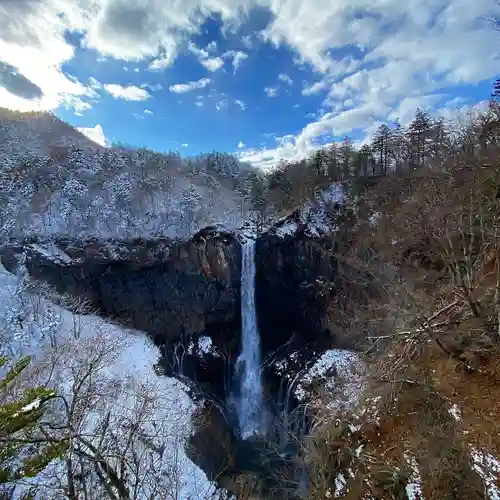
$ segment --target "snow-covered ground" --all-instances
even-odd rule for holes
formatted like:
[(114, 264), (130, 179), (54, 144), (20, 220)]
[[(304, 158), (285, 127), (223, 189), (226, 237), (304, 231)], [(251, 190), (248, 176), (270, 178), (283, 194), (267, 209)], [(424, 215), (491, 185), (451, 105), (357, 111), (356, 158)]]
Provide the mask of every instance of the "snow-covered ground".
[[(0, 325), (3, 355), (13, 356), (32, 355), (34, 373), (48, 373), (50, 365), (50, 385), (60, 395), (71, 398), (76, 378), (92, 359), (99, 359), (102, 365), (95, 376), (96, 392), (80, 425), (81, 432), (91, 441), (97, 440), (105, 418), (113, 430), (113, 434), (118, 441), (124, 429), (142, 415), (140, 422), (142, 436), (154, 450), (160, 449), (154, 465), (164, 469), (164, 476), (170, 490), (170, 498), (194, 500), (220, 497), (204, 473), (189, 460), (184, 450), (186, 439), (192, 431), (190, 416), (195, 408), (183, 385), (175, 379), (156, 375), (152, 367), (158, 360), (159, 352), (143, 333), (122, 328), (95, 316), (79, 316), (55, 305), (44, 298), (27, 293), (22, 285), (23, 277), (10, 274), (0, 265)], [(63, 472), (62, 463), (55, 461), (43, 473), (28, 483), (41, 486), (39, 498), (63, 498), (63, 494), (54, 489), (54, 477), (61, 477)], [(155, 486), (148, 470), (143, 483), (134, 498), (168, 498), (154, 491)], [(205, 338), (198, 346), (202, 349), (210, 347)], [(139, 443), (136, 447), (146, 453), (148, 447)], [(145, 470), (152, 466), (148, 461)]]
[(406, 461), (407, 465), (410, 470), (409, 481), (406, 486), (406, 492), (409, 500), (420, 500), (423, 498), (422, 491), (422, 486), (420, 474), (417, 462), (415, 458), (410, 456), (405, 456)]
[(304, 400), (308, 397), (311, 385), (316, 381), (319, 381), (324, 396), (328, 397), (327, 406), (332, 410), (353, 408), (359, 399), (363, 388), (363, 375), (364, 369), (361, 361), (358, 355), (352, 351), (341, 349), (333, 349), (325, 352), (305, 374), (300, 379), (295, 388), (295, 394), (299, 400)]
[[(500, 500), (500, 489), (498, 485), (500, 481), (500, 460), (485, 450), (478, 449), (471, 445), (469, 446), (474, 470), (476, 471), (483, 481), (485, 486), (485, 493), (490, 500)], [(454, 404), (447, 410), (457, 423), (462, 422), (462, 412), (457, 404)]]

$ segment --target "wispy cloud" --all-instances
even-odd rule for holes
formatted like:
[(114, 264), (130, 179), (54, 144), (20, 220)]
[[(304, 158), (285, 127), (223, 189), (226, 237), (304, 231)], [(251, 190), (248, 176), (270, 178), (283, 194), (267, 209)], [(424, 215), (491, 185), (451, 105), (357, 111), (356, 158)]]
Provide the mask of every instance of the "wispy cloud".
[(327, 79), (307, 85), (302, 89), (302, 95), (304, 96), (308, 96), (316, 94), (324, 90), (329, 86), (329, 83)]
[(202, 89), (206, 87), (211, 83), (211, 79), (207, 78), (201, 78), (200, 80), (194, 81), (190, 81), (186, 83), (179, 84), (175, 84), (170, 86), (169, 87), (170, 92), (179, 93), (186, 93), (198, 89)]
[(226, 99), (222, 99), (217, 102), (215, 106), (217, 111), (224, 109), (228, 107), (228, 102)]
[(145, 84), (140, 86), (142, 87), (140, 88), (146, 88), (153, 92), (163, 90), (163, 86), (160, 84), (155, 84), (151, 85), (149, 84)]
[(277, 97), (278, 93), (278, 88), (276, 87), (266, 87), (265, 86), (264, 91), (268, 97)]
[(253, 45), (252, 35), (250, 33), (249, 35), (243, 36), (241, 39), (241, 41), (243, 45), (246, 49), (252, 49)]
[(246, 107), (246, 105), (244, 101), (236, 99), (238, 100), (235, 100), (235, 104), (237, 104), (243, 111), (246, 110), (247, 105)]
[(245, 60), (248, 59), (248, 54), (242, 51), (236, 50), (238, 51), (232, 50), (224, 53), (222, 57), (232, 59), (233, 72), (236, 73), (236, 72)]
[(194, 55), (199, 59), (207, 58), (210, 56), (209, 55), (208, 51), (197, 47), (192, 41), (188, 41), (188, 51), (192, 53)]
[(210, 58), (201, 60), (200, 63), (208, 70), (212, 72), (214, 72), (218, 70), (224, 65), (224, 61), (219, 57), (214, 57), (216, 58)]
[(209, 42), (205, 48), (206, 51), (211, 52), (216, 52), (217, 48), (217, 42), (215, 41), (211, 41), (210, 44)]
[(293, 85), (293, 81), (289, 75), (285, 73), (282, 73), (278, 75), (278, 79), (283, 82), (289, 85)]
[(192, 53), (198, 60), (203, 67), (212, 72), (219, 70), (224, 64), (223, 58), (218, 57), (210, 57), (209, 52), (214, 52), (217, 48), (216, 42), (212, 42), (207, 45), (206, 49), (198, 48), (191, 40), (188, 44), (188, 51)]
[(237, 146), (240, 149), (245, 148), (245, 144), (241, 141), (240, 141)]
[(147, 100), (151, 98), (151, 96), (148, 91), (142, 88), (132, 85), (125, 86), (117, 84), (105, 84), (103, 87), (107, 92), (117, 99), (132, 101), (140, 101)]

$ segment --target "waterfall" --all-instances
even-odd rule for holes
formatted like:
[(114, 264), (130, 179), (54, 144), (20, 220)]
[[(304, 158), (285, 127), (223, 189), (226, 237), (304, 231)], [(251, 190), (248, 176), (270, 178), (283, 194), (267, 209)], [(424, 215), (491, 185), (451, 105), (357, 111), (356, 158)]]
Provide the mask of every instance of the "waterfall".
[(259, 433), (261, 429), (262, 399), (260, 344), (255, 304), (255, 241), (250, 237), (242, 247), (241, 296), (242, 336), (242, 349), (236, 364), (237, 371), (240, 375), (240, 392), (237, 411), (240, 429), (243, 438), (245, 439)]

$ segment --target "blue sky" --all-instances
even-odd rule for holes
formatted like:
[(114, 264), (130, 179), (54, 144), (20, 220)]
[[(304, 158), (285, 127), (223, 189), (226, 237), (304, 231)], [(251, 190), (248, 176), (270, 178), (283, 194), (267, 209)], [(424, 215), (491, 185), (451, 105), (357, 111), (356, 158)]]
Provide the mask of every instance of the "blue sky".
[(64, 0), (15, 0), (0, 3), (0, 18), (8, 20), (0, 35), (0, 106), (23, 110), (37, 109), (50, 110), (100, 141), (119, 142), (161, 150), (178, 149), (184, 156), (213, 150), (237, 152), (242, 159), (267, 168), (282, 158), (293, 159), (304, 157), (320, 145), (347, 134), (355, 140), (369, 139), (380, 124), (397, 118), (406, 124), (418, 106), (450, 116), (459, 108), (480, 102), (488, 97), (493, 79), (500, 73), (500, 36), (486, 20), (500, 13), (496, 0), (376, 0)]

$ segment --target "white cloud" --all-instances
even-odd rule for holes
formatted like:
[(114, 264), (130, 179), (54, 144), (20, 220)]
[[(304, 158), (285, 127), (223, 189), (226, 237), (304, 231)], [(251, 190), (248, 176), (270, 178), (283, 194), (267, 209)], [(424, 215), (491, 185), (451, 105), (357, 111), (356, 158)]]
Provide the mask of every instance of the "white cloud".
[(163, 86), (160, 84), (154, 84), (152, 85), (148, 84), (145, 84), (141, 85), (141, 88), (144, 88), (148, 89), (153, 92), (163, 90)]
[(198, 48), (193, 42), (189, 41), (188, 44), (188, 50), (193, 54), (199, 59), (209, 58), (209, 52), (206, 50)]
[(212, 72), (214, 72), (218, 70), (224, 65), (224, 61), (219, 57), (215, 57), (217, 58), (212, 58), (201, 60), (200, 63), (207, 69)]
[[(94, 82), (87, 86), (65, 73), (62, 68), (74, 55), (74, 48), (65, 37), (67, 32), (83, 33), (83, 46), (96, 49), (98, 60), (140, 61), (149, 65), (149, 70), (163, 70), (173, 64), (181, 49), (192, 36), (199, 33), (202, 25), (210, 15), (220, 15), (225, 32), (233, 32), (248, 19), (248, 14), (254, 6), (268, 8), (271, 20), (261, 36), (275, 45), (293, 49), (297, 61), (321, 74), (315, 82), (303, 88), (303, 95), (311, 95), (324, 90), (327, 95), (325, 104), (333, 115), (342, 117), (345, 125), (348, 121), (360, 123), (360, 116), (368, 123), (386, 119), (392, 113), (408, 114), (411, 102), (403, 99), (427, 100), (437, 91), (443, 94), (455, 84), (473, 85), (483, 80), (493, 79), (498, 72), (498, 44), (494, 43), (495, 34), (483, 19), (491, 16), (498, 9), (496, 0), (386, 0), (375, 2), (367, 0), (348, 1), (298, 0), (188, 0), (181, 2), (134, 0), (0, 0), (0, 60), (16, 68), (18, 82), (29, 82), (41, 92), (19, 93), (19, 87), (0, 87), (0, 105), (22, 110), (38, 109), (45, 110), (66, 106), (81, 114), (103, 88)], [(238, 69), (247, 56), (245, 52), (235, 50), (230, 54), (234, 70)], [(241, 46), (249, 50), (259, 37), (254, 33), (241, 38)], [(199, 87), (190, 83), (171, 86), (172, 91), (186, 92)], [(216, 47), (210, 44), (199, 52), (215, 55)], [(337, 56), (350, 52), (354, 46), (360, 51), (353, 56)], [(282, 147), (290, 151), (290, 140)], [(219, 64), (210, 62), (206, 64), (214, 68)], [(218, 58), (202, 56), (204, 60)]]
[(306, 85), (302, 90), (302, 95), (304, 96), (308, 96), (316, 94), (326, 89), (329, 85), (329, 81), (326, 79), (321, 81), (313, 83), (314, 84)]
[(102, 88), (102, 84), (96, 79), (92, 77), (89, 77), (88, 79), (89, 85), (92, 89), (97, 90), (103, 89)]
[(79, 116), (83, 116), (83, 112), (93, 108), (92, 107), (89, 103), (88, 103), (81, 100), (77, 100), (77, 101), (73, 103), (73, 107), (75, 115)]
[(217, 43), (216, 41), (212, 41), (206, 46), (205, 50), (209, 52), (216, 52), (217, 48)]
[(228, 107), (228, 101), (224, 99), (217, 101), (215, 106), (217, 111), (224, 109)]
[(278, 75), (278, 79), (283, 82), (289, 85), (293, 85), (293, 81), (288, 74), (284, 73), (282, 73)]
[[(218, 70), (224, 65), (224, 61), (219, 57), (210, 57), (208, 47), (212, 51), (216, 49), (216, 43), (212, 42), (208, 45), (206, 50), (197, 47), (191, 40), (188, 44), (188, 51), (192, 53), (198, 60), (203, 67), (212, 72), (214, 72)], [(213, 43), (214, 45), (210, 45)]]
[(242, 51), (238, 51), (232, 50), (224, 53), (223, 56), (224, 58), (228, 58), (232, 59), (233, 72), (236, 73), (236, 72), (244, 61), (248, 58), (248, 54)]
[(199, 107), (203, 107), (204, 105), (205, 104), (201, 101), (195, 101), (195, 106)]
[(246, 49), (252, 49), (253, 47), (253, 43), (252, 36), (250, 33), (249, 35), (243, 36), (241, 39), (241, 41), (243, 45)]
[(145, 109), (144, 112), (144, 114), (148, 115), (152, 115), (154, 114), (152, 110), (148, 109)]
[(240, 141), (237, 146), (240, 149), (245, 148), (245, 144), (241, 141)]
[(155, 59), (149, 64), (148, 69), (152, 71), (162, 71), (169, 67), (174, 63), (175, 57), (173, 54), (169, 54), (168, 56), (156, 59)]
[(278, 93), (278, 88), (276, 87), (266, 87), (265, 86), (264, 91), (268, 97), (277, 97)]
[(169, 88), (170, 91), (176, 93), (184, 93), (192, 91), (196, 89), (202, 89), (209, 85), (212, 81), (208, 78), (203, 78), (197, 81), (191, 81), (187, 83), (171, 85)]
[(124, 86), (117, 84), (104, 84), (104, 89), (115, 98), (124, 100), (133, 101), (140, 101), (147, 100), (151, 98), (151, 96), (148, 91), (142, 88), (138, 87), (134, 85)]
[(0, 31), (0, 62), (15, 67), (18, 75), (38, 89), (39, 93), (29, 95), (17, 92), (14, 88), (5, 85), (0, 86), (0, 106), (22, 111), (37, 110), (53, 110), (61, 106), (75, 109), (75, 105), (81, 106), (81, 97), (92, 97), (92, 90), (74, 78), (63, 72), (62, 65), (73, 58), (74, 48), (67, 42), (64, 35), (66, 29), (77, 29), (84, 21), (79, 12), (72, 13), (74, 6), (60, 3), (57, 9), (52, 0), (43, 3), (20, 0), (0, 3), (0, 16), (2, 27)]
[(76, 129), (79, 131), (91, 140), (96, 143), (100, 145), (105, 147), (108, 143), (101, 125), (97, 124), (94, 128), (88, 128), (82, 127)]
[(243, 111), (246, 109), (246, 105), (244, 101), (236, 99), (238, 100), (233, 101), (241, 108), (242, 112)]
[(180, 145), (184, 148), (186, 148), (190, 145), (188, 143), (184, 143)]

